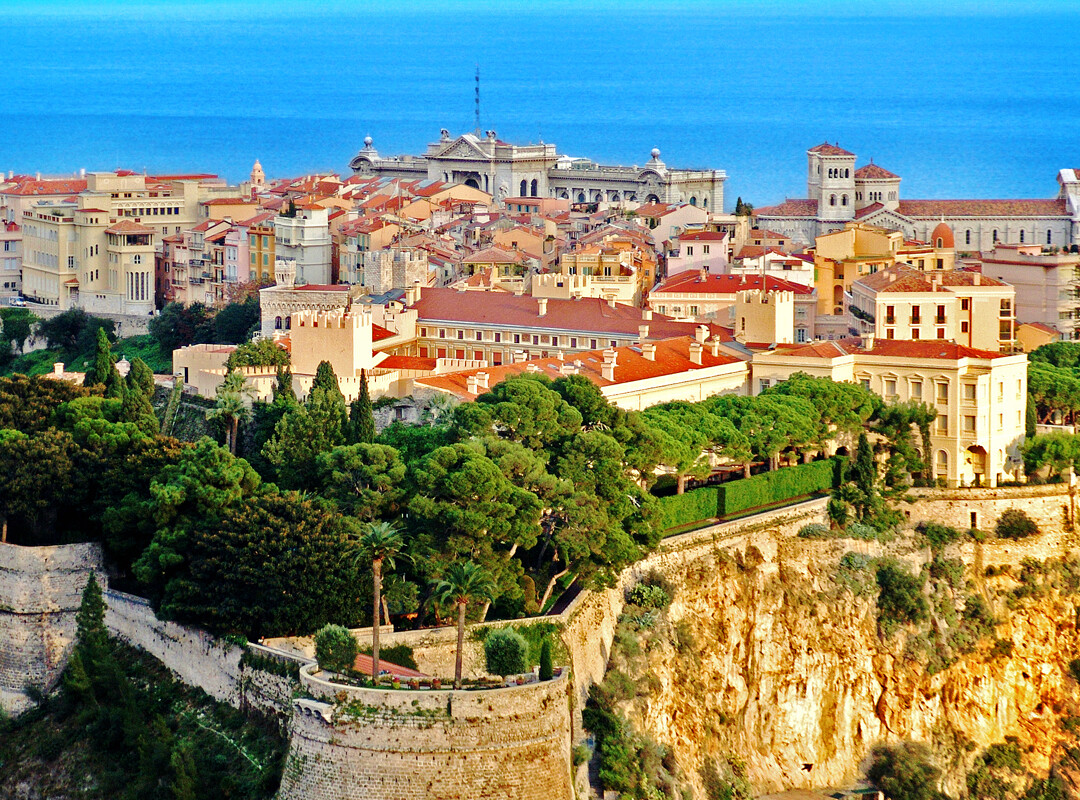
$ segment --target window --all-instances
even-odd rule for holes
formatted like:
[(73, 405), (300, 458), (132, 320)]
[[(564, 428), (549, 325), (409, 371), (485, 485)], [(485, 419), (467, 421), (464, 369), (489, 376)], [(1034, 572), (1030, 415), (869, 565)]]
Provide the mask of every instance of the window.
[(497, 344), (501, 342), (501, 332), (495, 332), (494, 335), (494, 340)]
[(860, 383), (866, 391), (870, 391), (870, 381), (867, 377), (863, 379), (860, 379)]
[(969, 333), (969, 322), (965, 320), (961, 322), (961, 333)]
[(141, 265), (142, 261), (142, 258), (140, 254), (137, 254), (132, 257), (132, 263), (136, 265)]
[(1008, 317), (1012, 315), (1011, 300), (1007, 299), (1002, 299), (1000, 302), (1000, 309), (999, 316), (1004, 317)]
[(948, 464), (948, 456), (947, 452), (943, 450), (939, 450), (937, 453), (937, 463), (938, 467), (943, 469), (947, 468)]
[(997, 243), (999, 239), (998, 230), (994, 228), (992, 237), (994, 243)]
[(911, 382), (910, 386), (911, 390), (911, 399), (922, 400), (922, 381), (916, 380)]
[(830, 194), (829, 202), (830, 206), (835, 206), (836, 204), (836, 195), (835, 194), (831, 195)]
[(895, 338), (895, 329), (889, 327), (886, 331), (886, 339), (890, 340)]
[(943, 324), (945, 321), (945, 305), (937, 305), (937, 311), (935, 321), (938, 324)]
[(1025, 232), (1021, 229), (1019, 236), (1019, 241), (1022, 245), (1025, 241)]
[(963, 383), (963, 400), (973, 402), (976, 398), (976, 384), (972, 383)]
[(763, 392), (770, 388), (771, 383), (771, 379), (759, 379), (759, 392)]
[(961, 311), (970, 311), (970, 298), (961, 298)]
[(688, 256), (692, 256), (693, 254), (693, 248), (691, 245), (687, 245), (686, 250), (686, 255)]
[(521, 335), (515, 333), (513, 336), (513, 343), (518, 344), (522, 343), (521, 342)]
[(1012, 330), (1012, 324), (1010, 320), (1001, 320), (999, 324), (999, 341), (1011, 341), (1013, 337)]
[(936, 422), (937, 432), (941, 434), (948, 434), (948, 417), (945, 415), (938, 415)]
[(965, 415), (963, 418), (963, 431), (967, 433), (974, 433), (976, 428), (976, 417), (973, 415)]
[(965, 232), (965, 244), (970, 245), (971, 243), (971, 231), (972, 230), (968, 229)]
[(998, 394), (997, 398), (999, 402), (1003, 401), (1004, 397), (1004, 382), (999, 380), (998, 387)]
[(477, 341), (482, 341), (483, 337), (483, 333), (481, 331), (477, 331), (476, 333), (476, 337), (475, 337)]
[(590, 349), (597, 349), (597, 340), (595, 339), (591, 339), (590, 342)]
[(895, 306), (891, 305), (886, 306), (885, 325), (890, 325), (895, 324)]
[(697, 316), (699, 312), (698, 311), (698, 306), (692, 304), (689, 308), (689, 314), (692, 316)]
[(848, 196), (847, 194), (843, 194), (841, 198), (841, 205), (843, 206), (847, 206), (848, 204)]
[(446, 338), (446, 333), (445, 329), (439, 329), (439, 332), (438, 337), (442, 339), (442, 338)]
[(921, 310), (919, 306), (913, 306), (911, 310), (911, 316), (910, 321), (912, 325), (921, 323)]
[(703, 248), (703, 254), (708, 255), (710, 254), (710, 246), (708, 245), (703, 245), (702, 250)]
[(1052, 231), (1051, 229), (1047, 229), (1046, 234), (1046, 244), (1051, 245), (1052, 243)]
[(1003, 426), (1003, 414), (999, 412), (997, 422), (997, 430), (1002, 430)]
[(917, 328), (912, 328), (910, 331), (910, 340), (920, 340), (920, 330)]
[(945, 328), (936, 328), (936, 335), (937, 339), (945, 339)]
[(945, 382), (940, 382), (936, 384), (936, 395), (938, 403), (948, 402), (948, 393), (949, 385)]
[(465, 330), (460, 329), (458, 330), (457, 331), (457, 339), (462, 340), (464, 339)]
[(895, 379), (886, 379), (884, 383), (886, 398), (896, 397), (896, 393), (897, 383)]

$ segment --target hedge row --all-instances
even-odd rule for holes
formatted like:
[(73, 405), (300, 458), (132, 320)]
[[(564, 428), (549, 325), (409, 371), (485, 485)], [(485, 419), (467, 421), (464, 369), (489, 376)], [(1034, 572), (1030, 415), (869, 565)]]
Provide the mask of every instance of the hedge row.
[(717, 486), (707, 486), (692, 490), (680, 495), (671, 495), (658, 498), (661, 515), (661, 525), (665, 530), (735, 513), (830, 489), (833, 485), (838, 465), (835, 458), (784, 468)]
[(686, 492), (681, 495), (671, 495), (658, 498), (661, 516), (661, 525), (663, 529), (669, 529), (716, 517), (718, 506), (718, 486), (706, 486)]
[(823, 460), (775, 470), (720, 486), (717, 506), (720, 517), (802, 496), (830, 489), (833, 485), (836, 466), (832, 460)]

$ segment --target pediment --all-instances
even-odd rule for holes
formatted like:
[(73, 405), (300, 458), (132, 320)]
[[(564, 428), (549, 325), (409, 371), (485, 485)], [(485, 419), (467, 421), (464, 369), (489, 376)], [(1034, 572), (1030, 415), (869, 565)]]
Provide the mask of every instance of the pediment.
[(476, 143), (465, 136), (461, 136), (456, 140), (450, 143), (442, 150), (437, 154), (436, 158), (482, 159), (487, 160), (488, 156), (478, 147)]
[(913, 220), (895, 211), (883, 208), (870, 213), (858, 219), (859, 222), (882, 227), (899, 229), (903, 226), (911, 226), (914, 224)]

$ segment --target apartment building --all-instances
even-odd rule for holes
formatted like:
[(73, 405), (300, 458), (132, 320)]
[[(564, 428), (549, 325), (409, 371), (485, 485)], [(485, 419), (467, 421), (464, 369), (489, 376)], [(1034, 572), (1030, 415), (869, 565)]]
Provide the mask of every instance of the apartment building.
[(1010, 352), (1016, 347), (1015, 289), (1002, 281), (971, 271), (936, 271), (925, 273), (905, 265), (898, 265), (854, 281), (851, 290), (850, 311), (860, 332), (884, 339), (910, 340), (933, 339), (950, 341), (977, 349)]
[(332, 283), (331, 266), (331, 241), (328, 209), (314, 204), (309, 204), (278, 216), (273, 219), (276, 239), (275, 252), (278, 257), (296, 262), (296, 283), (328, 284)]
[(726, 272), (728, 263), (728, 236), (725, 231), (695, 230), (679, 234), (667, 254), (667, 262), (666, 273), (669, 278), (684, 272), (705, 270), (712, 273), (719, 274)]
[(1080, 254), (1046, 250), (1040, 245), (998, 244), (993, 250), (982, 254), (975, 262), (984, 275), (1007, 283), (1014, 287), (1016, 295), (1016, 319), (1022, 323), (1038, 323), (1055, 329), (1066, 340), (1080, 339)]
[(931, 405), (939, 411), (930, 436), (932, 473), (950, 486), (981, 484), (991, 486), (1022, 475), (1021, 447), (1025, 437), (1024, 417), (1026, 405), (1027, 356), (972, 348), (947, 341), (904, 341), (866, 337), (814, 343), (753, 354), (750, 388), (755, 395), (799, 372), (836, 381), (858, 382), (888, 402), (915, 401)]

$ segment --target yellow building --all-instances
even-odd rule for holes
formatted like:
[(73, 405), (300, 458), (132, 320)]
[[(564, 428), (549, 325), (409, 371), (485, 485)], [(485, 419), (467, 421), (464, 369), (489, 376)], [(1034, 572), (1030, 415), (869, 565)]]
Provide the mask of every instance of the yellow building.
[(751, 389), (755, 395), (799, 372), (840, 382), (857, 382), (889, 402), (916, 401), (936, 407), (939, 416), (931, 429), (931, 459), (934, 475), (951, 486), (979, 484), (991, 486), (1023, 475), (1020, 449), (1025, 437), (1027, 355), (980, 350), (949, 342), (884, 340), (866, 337), (806, 344), (754, 354), (752, 361)]
[(249, 250), (249, 280), (267, 284), (272, 283), (275, 279), (276, 241), (274, 225), (274, 213), (263, 213), (243, 223), (248, 226)]

